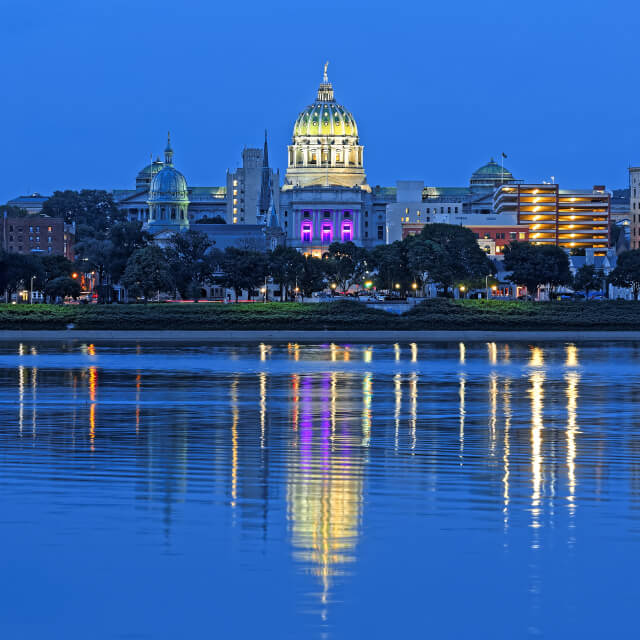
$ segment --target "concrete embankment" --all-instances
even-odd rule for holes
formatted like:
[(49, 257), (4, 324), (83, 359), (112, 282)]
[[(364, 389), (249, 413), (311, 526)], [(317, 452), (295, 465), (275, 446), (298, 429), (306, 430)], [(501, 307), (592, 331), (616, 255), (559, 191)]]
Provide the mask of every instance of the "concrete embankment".
[(115, 343), (134, 342), (179, 343), (286, 343), (291, 342), (320, 344), (334, 342), (340, 343), (451, 342), (585, 342), (640, 341), (640, 331), (561, 331), (557, 330), (511, 331), (473, 331), (469, 330), (449, 331), (390, 331), (382, 330), (360, 331), (351, 330), (337, 331), (264, 330), (248, 331), (155, 331), (79, 330), (0, 330), (0, 342), (111, 342)]

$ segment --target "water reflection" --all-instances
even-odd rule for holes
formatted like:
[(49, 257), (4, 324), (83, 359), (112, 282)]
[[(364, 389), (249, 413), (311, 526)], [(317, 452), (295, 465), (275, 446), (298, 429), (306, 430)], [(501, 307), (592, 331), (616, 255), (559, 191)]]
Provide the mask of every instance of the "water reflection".
[[(385, 576), (370, 570), (383, 556), (419, 567), (421, 573), (445, 584), (451, 571), (461, 575), (493, 571), (508, 583), (504, 560), (527, 567), (528, 587), (509, 595), (537, 630), (553, 583), (545, 567), (563, 565), (581, 551), (588, 522), (590, 537), (615, 533), (616, 544), (631, 547), (639, 531), (637, 513), (628, 507), (637, 488), (637, 446), (632, 435), (638, 419), (625, 400), (634, 396), (638, 380), (632, 352), (575, 345), (489, 344), (484, 344), (263, 345), (182, 349), (176, 352), (151, 346), (119, 348), (88, 344), (64, 354), (39, 345), (12, 345), (0, 367), (2, 478), (0, 496), (8, 512), (2, 527), (9, 545), (21, 545), (25, 503), (38, 520), (59, 512), (72, 526), (61, 524), (55, 538), (72, 560), (82, 521), (78, 505), (88, 505), (99, 526), (109, 530), (109, 516), (122, 541), (132, 548), (162, 528), (164, 554), (190, 554), (184, 541), (201, 534), (208, 544), (198, 547), (200, 561), (233, 562), (233, 575), (249, 583), (261, 571), (293, 585), (297, 615), (323, 619), (322, 631), (331, 637), (333, 614), (355, 605), (352, 594), (389, 589)], [(459, 554), (471, 532), (483, 538), (483, 554)], [(428, 596), (437, 608), (449, 601), (432, 587)], [(456, 586), (467, 597), (483, 597), (462, 582)], [(554, 576), (578, 594), (582, 584)], [(358, 582), (363, 571), (374, 584), (367, 590)], [(308, 628), (301, 624), (296, 635), (303, 638)], [(607, 519), (593, 519), (606, 508)]]
[[(296, 559), (303, 563), (321, 582), (320, 600), (322, 617), (326, 619), (332, 581), (335, 577), (344, 573), (344, 566), (355, 561), (354, 551), (360, 527), (363, 493), (363, 456), (359, 447), (368, 439), (371, 418), (365, 402), (362, 418), (362, 441), (352, 429), (352, 423), (343, 420), (337, 427), (339, 437), (332, 448), (330, 424), (326, 417), (332, 415), (331, 404), (341, 402), (338, 379), (329, 397), (323, 393), (327, 383), (327, 377), (318, 378), (304, 375), (300, 386), (299, 403), (300, 424), (295, 424), (294, 454), (290, 462), (287, 489), (288, 516), (291, 523), (291, 535)], [(370, 393), (371, 378), (365, 378), (363, 385), (364, 398)]]

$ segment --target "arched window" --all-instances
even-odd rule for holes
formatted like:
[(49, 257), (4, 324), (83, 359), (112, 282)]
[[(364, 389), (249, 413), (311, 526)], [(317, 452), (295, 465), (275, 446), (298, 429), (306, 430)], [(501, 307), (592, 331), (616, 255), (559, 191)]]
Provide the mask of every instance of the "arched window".
[(175, 220), (176, 218), (176, 212), (175, 208), (172, 208), (171, 211), (171, 220)]
[(322, 244), (331, 244), (333, 237), (333, 226), (330, 220), (326, 220), (322, 222), (321, 235)]
[(301, 238), (302, 242), (311, 242), (312, 236), (312, 223), (310, 219), (306, 219), (302, 221), (301, 230)]
[(353, 240), (353, 224), (351, 220), (345, 219), (342, 223), (342, 231), (341, 236), (342, 242), (348, 242)]

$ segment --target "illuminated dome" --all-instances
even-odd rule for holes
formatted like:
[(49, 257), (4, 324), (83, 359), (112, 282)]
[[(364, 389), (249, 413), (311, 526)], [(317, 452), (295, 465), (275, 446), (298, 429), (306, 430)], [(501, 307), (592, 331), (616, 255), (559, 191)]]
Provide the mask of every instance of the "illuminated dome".
[(327, 63), (324, 70), (323, 80), (319, 85), (316, 100), (299, 114), (294, 124), (292, 144), (288, 148), (288, 167), (283, 189), (310, 186), (338, 186), (351, 188), (356, 187), (369, 191), (363, 167), (363, 147), (359, 141), (357, 124), (352, 114), (344, 107), (335, 102), (333, 87), (327, 76)]
[(515, 180), (513, 174), (506, 168), (497, 163), (492, 157), (489, 162), (481, 167), (473, 173), (470, 179), (470, 183), (471, 187), (490, 187), (494, 188), (506, 183), (513, 183)]
[(188, 229), (189, 224), (187, 212), (189, 203), (187, 183), (185, 177), (173, 166), (173, 151), (168, 137), (163, 168), (154, 175), (152, 179), (149, 194), (150, 217), (148, 223), (148, 228), (151, 233), (156, 234), (160, 232), (174, 232)]
[(321, 100), (320, 96), (323, 92), (329, 95), (329, 91), (323, 90), (324, 82), (320, 87), (317, 100), (300, 113), (295, 123), (293, 133), (294, 137), (299, 136), (327, 136), (332, 135), (358, 137), (357, 126), (353, 115), (342, 106), (334, 102), (332, 89), (330, 90), (331, 100)]
[(153, 202), (166, 201), (170, 202), (188, 199), (188, 191), (185, 177), (177, 170), (172, 166), (166, 166), (154, 176), (151, 184), (149, 201)]

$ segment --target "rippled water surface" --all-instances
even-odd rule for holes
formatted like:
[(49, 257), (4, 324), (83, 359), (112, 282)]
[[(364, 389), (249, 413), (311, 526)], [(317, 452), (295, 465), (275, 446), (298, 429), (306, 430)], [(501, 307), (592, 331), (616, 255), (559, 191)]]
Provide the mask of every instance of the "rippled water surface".
[(0, 344), (0, 635), (6, 639), (215, 638), (637, 638), (640, 515), (640, 344), (528, 344), (270, 345), (227, 346), (32, 344)]

